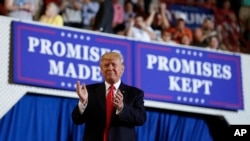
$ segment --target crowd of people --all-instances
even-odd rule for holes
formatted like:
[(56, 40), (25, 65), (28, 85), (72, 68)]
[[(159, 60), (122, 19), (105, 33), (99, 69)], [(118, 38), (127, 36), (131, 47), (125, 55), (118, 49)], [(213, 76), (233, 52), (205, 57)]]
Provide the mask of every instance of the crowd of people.
[[(157, 41), (169, 44), (182, 44), (188, 46), (192, 46), (231, 51), (233, 52), (250, 53), (250, 0), (241, 0), (237, 11), (232, 8), (231, 0), (223, 0), (220, 5), (217, 0), (123, 0), (42, 0), (1, 0), (0, 10), (0, 14), (21, 19), (37, 21), (60, 26), (67, 26), (75, 28), (97, 31), (120, 35), (121, 36), (128, 36), (138, 40), (149, 41)], [(193, 29), (187, 26), (186, 23), (188, 17), (183, 13), (175, 14), (168, 7), (172, 3), (193, 6), (197, 6), (212, 10), (214, 14), (214, 18), (206, 17), (200, 27)], [(176, 21), (170, 21), (169, 16), (173, 16)]]

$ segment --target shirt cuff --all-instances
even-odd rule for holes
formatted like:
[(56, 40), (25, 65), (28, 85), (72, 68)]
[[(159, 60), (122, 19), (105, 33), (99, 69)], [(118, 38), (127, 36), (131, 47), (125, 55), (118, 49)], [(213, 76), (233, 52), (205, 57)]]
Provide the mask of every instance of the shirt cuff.
[(81, 115), (82, 114), (83, 114), (87, 106), (87, 103), (84, 104), (79, 101), (78, 104), (79, 110)]
[(123, 109), (118, 110), (117, 108), (116, 110), (116, 115), (120, 115)]

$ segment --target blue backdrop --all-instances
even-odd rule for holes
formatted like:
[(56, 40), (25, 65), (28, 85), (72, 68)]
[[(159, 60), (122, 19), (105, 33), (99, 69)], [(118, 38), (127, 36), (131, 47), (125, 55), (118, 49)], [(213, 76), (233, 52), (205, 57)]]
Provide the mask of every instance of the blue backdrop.
[[(0, 140), (3, 141), (81, 141), (84, 129), (84, 125), (74, 125), (71, 119), (71, 112), (77, 102), (77, 99), (61, 97), (33, 94), (26, 94), (0, 121)], [(138, 141), (213, 141), (213, 136), (210, 131), (210, 126), (206, 119), (202, 117), (189, 116), (176, 113), (170, 111), (153, 109), (147, 109), (147, 121), (144, 126), (137, 127), (136, 129)]]

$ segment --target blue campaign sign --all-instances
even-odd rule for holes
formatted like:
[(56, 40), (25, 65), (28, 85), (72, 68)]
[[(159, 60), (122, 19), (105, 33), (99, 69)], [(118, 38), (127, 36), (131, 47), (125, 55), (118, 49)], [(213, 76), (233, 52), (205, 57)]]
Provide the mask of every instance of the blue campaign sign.
[(87, 84), (102, 82), (104, 80), (100, 71), (99, 62), (100, 58), (105, 52), (114, 51), (120, 52), (124, 55), (125, 71), (121, 80), (126, 83), (141, 88), (145, 93), (145, 99), (156, 101), (220, 109), (235, 110), (244, 109), (241, 72), (241, 63), (240, 56), (235, 54), (228, 54), (198, 49), (191, 47), (172, 46), (154, 43), (148, 43), (130, 40), (123, 38), (118, 38), (94, 34), (94, 32), (87, 32), (82, 30), (72, 29), (63, 29), (14, 21), (12, 25), (13, 65), (13, 82), (20, 84), (75, 91), (75, 82), (78, 80)]
[(145, 91), (145, 98), (151, 100), (198, 106), (223, 109), (234, 110), (243, 109), (242, 87), (241, 72), (241, 66), (240, 57), (237, 55), (230, 55), (199, 50), (196, 50), (192, 48), (174, 47), (163, 45), (143, 43), (138, 42), (135, 46), (137, 55), (135, 67), (135, 85)]
[(13, 54), (13, 71), (14, 83), (18, 83), (23, 84), (39, 86), (49, 88), (69, 90), (75, 90), (75, 84), (78, 79), (83, 83), (89, 84), (104, 81), (100, 71), (99, 62), (101, 56), (106, 52), (114, 51), (121, 52), (124, 57), (126, 70), (123, 75), (122, 80), (128, 84), (132, 84), (131, 74), (132, 70), (131, 66), (131, 42), (127, 40), (98, 35), (91, 33), (85, 32), (82, 30), (62, 29), (38, 25), (19, 22), (14, 21), (12, 24), (12, 35)]
[[(187, 26), (192, 29), (197, 28), (195, 27), (200, 27), (204, 20), (204, 19), (208, 18), (212, 18), (210, 19), (214, 20), (214, 15), (213, 10), (200, 7), (189, 6), (173, 4), (171, 4), (169, 5), (169, 9), (173, 14), (174, 15), (179, 15), (180, 13), (184, 14), (186, 18), (185, 22), (186, 26)], [(175, 24), (175, 20), (173, 16), (170, 20), (173, 24)]]

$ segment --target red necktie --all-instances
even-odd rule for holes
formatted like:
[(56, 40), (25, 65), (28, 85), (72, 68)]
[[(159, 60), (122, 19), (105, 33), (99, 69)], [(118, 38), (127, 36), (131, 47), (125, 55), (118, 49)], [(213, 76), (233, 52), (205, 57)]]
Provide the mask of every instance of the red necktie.
[(112, 100), (114, 92), (114, 85), (112, 85), (109, 87), (109, 91), (106, 98), (106, 126), (104, 132), (104, 141), (108, 141), (108, 133), (111, 120), (112, 113), (113, 109), (113, 104)]

